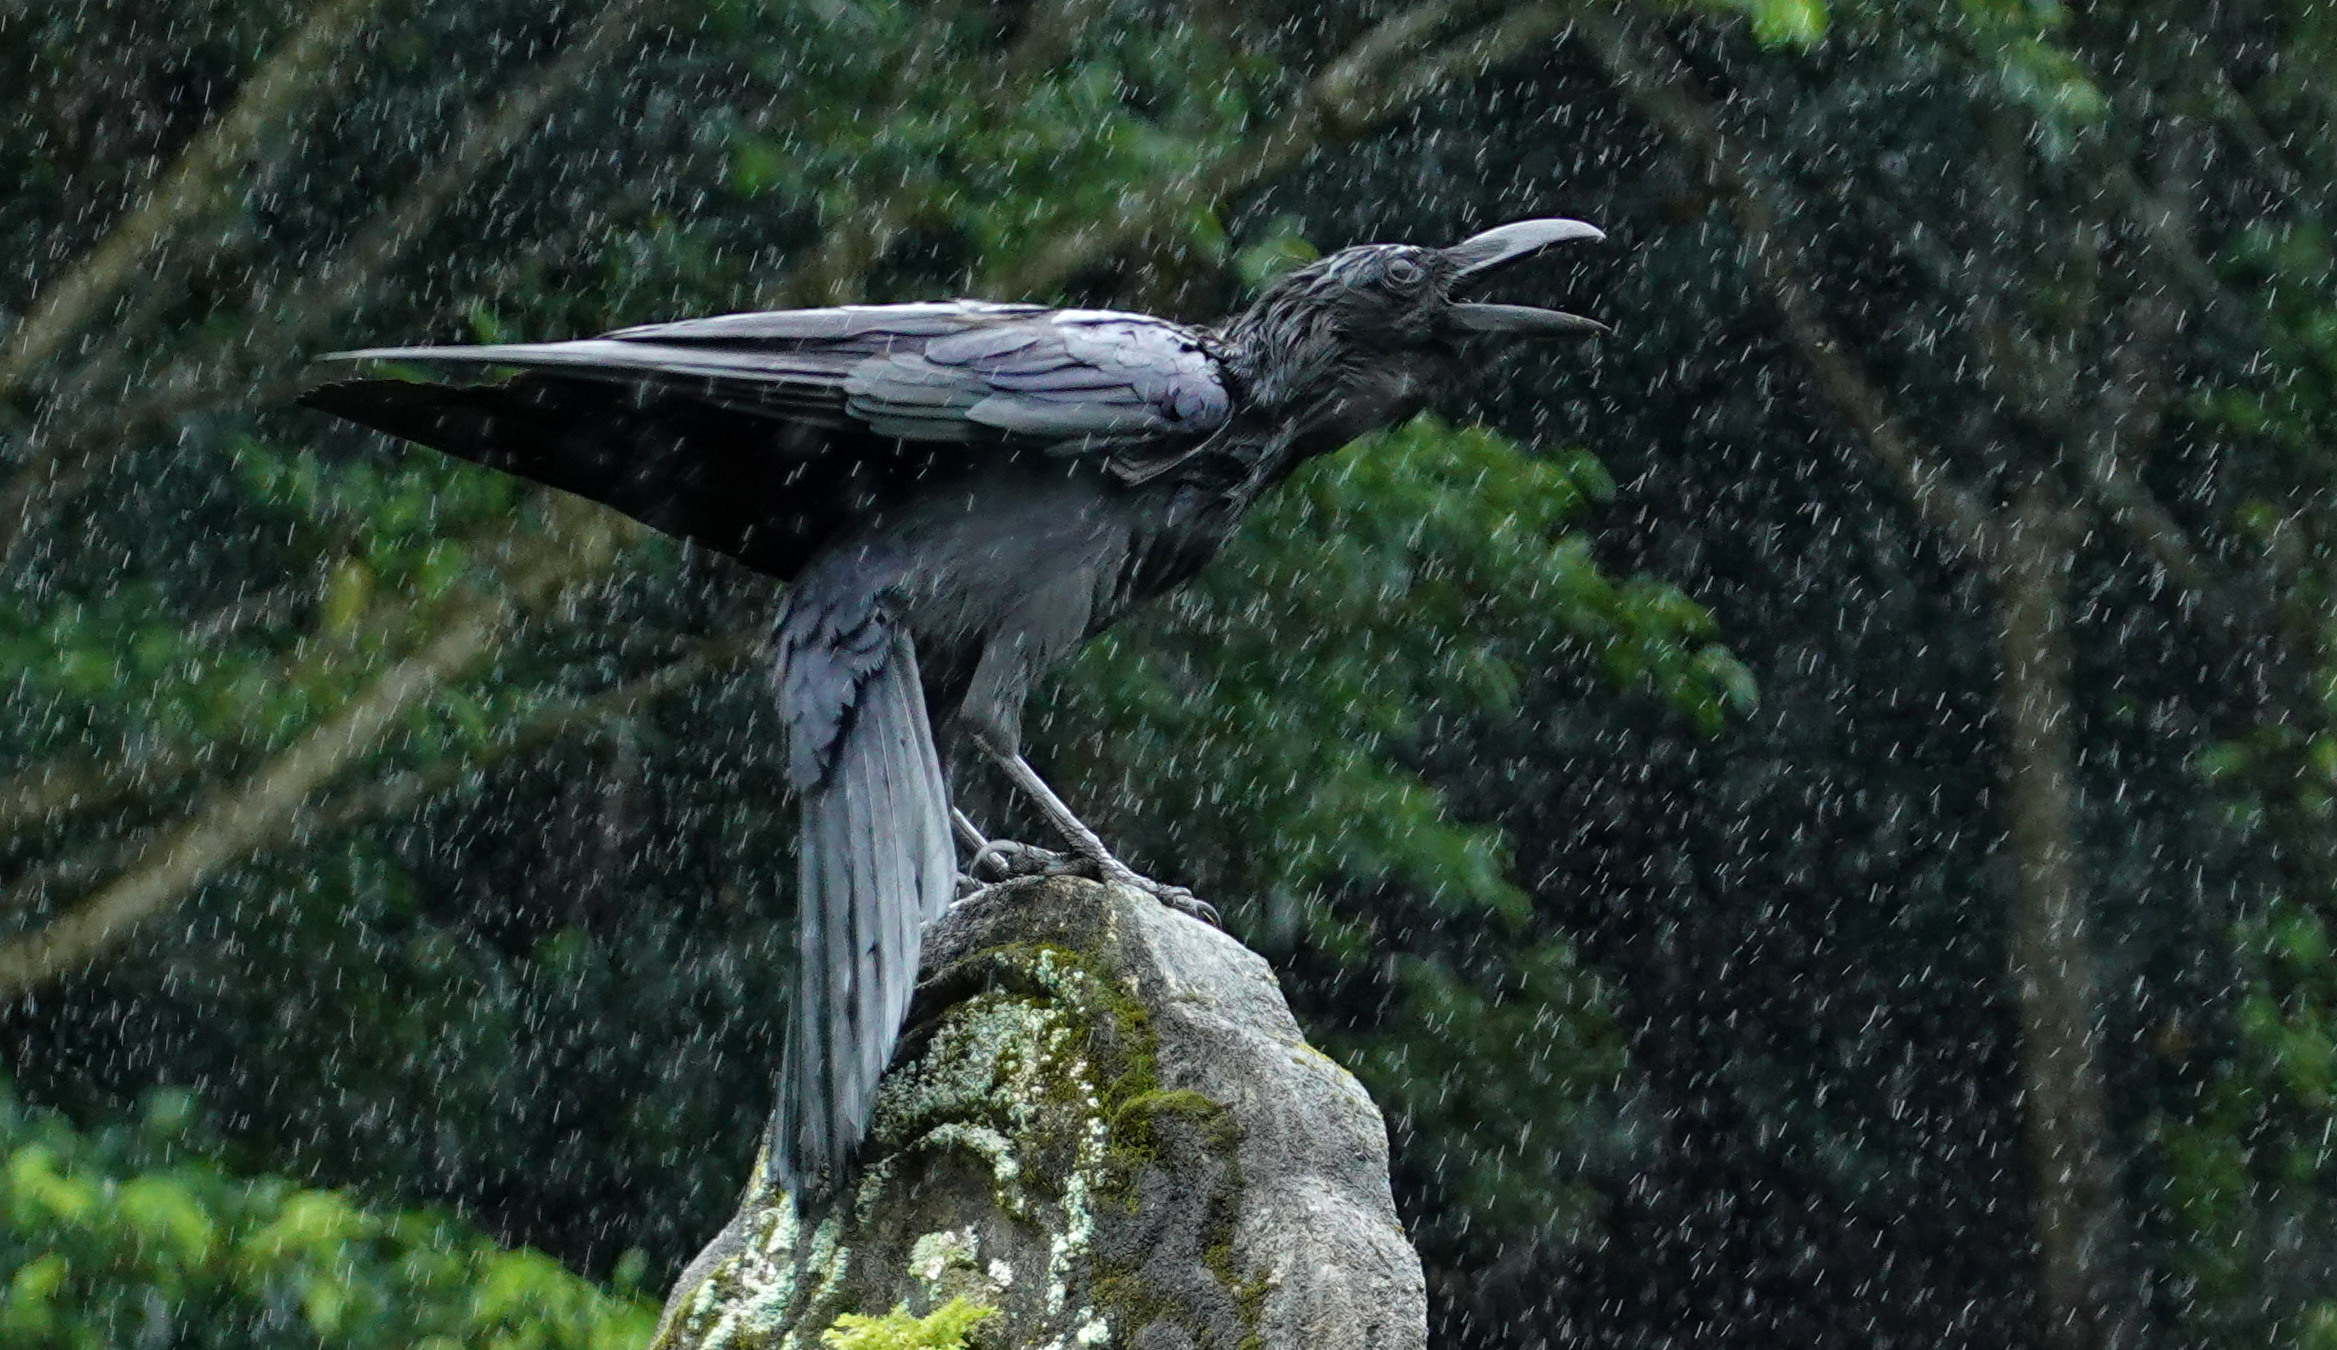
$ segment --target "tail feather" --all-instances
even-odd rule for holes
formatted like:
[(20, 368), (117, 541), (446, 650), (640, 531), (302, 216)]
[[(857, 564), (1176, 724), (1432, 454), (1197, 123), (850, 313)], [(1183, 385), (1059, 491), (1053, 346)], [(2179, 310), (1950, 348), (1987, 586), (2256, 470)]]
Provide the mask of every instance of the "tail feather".
[(956, 864), (946, 796), (912, 649), (905, 636), (890, 634), (890, 650), (862, 684), (825, 776), (803, 793), (800, 871), (800, 944), (798, 981), (773, 1128), (773, 1162), (778, 1183), (798, 1195), (820, 1193), (837, 1181), (866, 1130), (875, 1092), (914, 989), (922, 929), (955, 898)]

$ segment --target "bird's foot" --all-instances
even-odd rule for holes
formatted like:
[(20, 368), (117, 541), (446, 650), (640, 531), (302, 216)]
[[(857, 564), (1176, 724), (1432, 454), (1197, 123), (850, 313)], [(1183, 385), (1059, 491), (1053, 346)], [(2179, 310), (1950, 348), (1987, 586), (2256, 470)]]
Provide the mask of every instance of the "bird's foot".
[(1001, 882), (1028, 877), (1072, 875), (1136, 889), (1170, 908), (1215, 927), (1223, 927), (1217, 911), (1186, 888), (1159, 882), (1134, 871), (1107, 853), (1099, 859), (1079, 853), (1059, 852), (1010, 840), (990, 840), (968, 861), (960, 886), (964, 894)]
[[(1019, 754), (992, 748), (991, 752), (1010, 779), (1023, 789), (1040, 807), (1064, 837), (1071, 851), (1069, 856), (1029, 848), (1026, 852), (1048, 858), (1048, 872), (1073, 873), (1139, 890), (1171, 908), (1214, 927), (1222, 927), (1217, 911), (1185, 888), (1164, 884), (1138, 874), (1115, 857), (1093, 830), (1080, 821)], [(956, 818), (959, 833), (971, 842), (981, 840), (979, 832), (961, 812)], [(977, 863), (989, 854), (996, 846), (984, 843), (977, 849)]]
[(1100, 859), (1081, 859), (1092, 864), (1100, 880), (1142, 891), (1169, 908), (1214, 927), (1223, 929), (1218, 911), (1187, 888), (1157, 881), (1138, 873), (1107, 853)]
[(1221, 918), (1215, 907), (1200, 899), (1189, 889), (1164, 883), (1148, 882), (1152, 896), (1166, 906), (1214, 928), (1223, 929)]
[(1061, 853), (1016, 841), (999, 839), (986, 841), (965, 866), (966, 874), (978, 884), (984, 885), (1025, 877), (1051, 875), (1075, 869), (1083, 861)]

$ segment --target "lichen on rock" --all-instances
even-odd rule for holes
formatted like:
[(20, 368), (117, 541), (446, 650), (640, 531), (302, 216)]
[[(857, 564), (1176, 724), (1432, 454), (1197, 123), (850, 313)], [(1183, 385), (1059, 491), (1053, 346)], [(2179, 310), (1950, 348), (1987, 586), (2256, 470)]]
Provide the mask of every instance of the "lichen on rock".
[(669, 1350), (814, 1350), (843, 1317), (920, 1319), (954, 1305), (993, 1311), (963, 1330), (968, 1347), (1067, 1350), (1083, 1347), (1411, 1347), (1426, 1340), (1420, 1272), (1388, 1200), (1384, 1125), (1353, 1078), (1305, 1046), (1264, 962), (1230, 939), (1139, 894), (1072, 878), (1043, 878), (995, 886), (955, 906), (928, 934), (920, 990), (893, 1066), (882, 1083), (856, 1179), (836, 1201), (805, 1214), (758, 1173), (736, 1218), (677, 1283), (657, 1344)]
[(968, 1350), (967, 1338), (974, 1328), (998, 1315), (995, 1309), (956, 1296), (929, 1314), (918, 1316), (900, 1306), (880, 1315), (843, 1314), (821, 1334), (822, 1350)]

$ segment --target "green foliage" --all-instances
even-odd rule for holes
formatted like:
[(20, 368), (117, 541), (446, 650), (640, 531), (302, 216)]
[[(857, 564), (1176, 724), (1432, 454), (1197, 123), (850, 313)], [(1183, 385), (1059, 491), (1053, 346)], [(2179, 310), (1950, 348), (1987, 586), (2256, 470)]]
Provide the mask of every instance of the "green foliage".
[[(362, 837), (249, 868), (208, 890), (186, 919), (209, 939), (164, 950), (157, 975), (132, 962), (134, 1002), (118, 1009), (135, 1044), (103, 1043), (62, 1064), (24, 1064), (25, 1084), (95, 1120), (116, 1114), (99, 1084), (59, 1076), (145, 1053), (171, 1072), (188, 1063), (211, 1066), (205, 1094), (246, 1117), (237, 1142), (260, 1167), (350, 1183), (386, 1204), (439, 1198), (498, 1217), (515, 1193), (540, 1226), (533, 1241), (604, 1277), (625, 1246), (649, 1247), (661, 1262), (676, 1262), (734, 1198), (756, 1141), (735, 1125), (763, 1110), (788, 974), (788, 913), (740, 903), (739, 888), (770, 893), (787, 854), (769, 809), (779, 785), (747, 778), (733, 804), (720, 784), (644, 828), (656, 837), (701, 837), (708, 852), (737, 851), (718, 885), (645, 904), (622, 873), (596, 875), (545, 846), (516, 850), (506, 872), (483, 866), (462, 880), (486, 892), (479, 914), (423, 880), (389, 843)], [(423, 822), (437, 838), (464, 828), (460, 815)], [(263, 1045), (245, 1039), (251, 1027), (267, 1028)]]
[[(767, 195), (807, 212), (828, 230), (859, 226), (871, 212), (863, 184), (885, 184), (877, 215), (886, 231), (924, 229), (951, 238), (995, 276), (1044, 240), (1115, 217), (1130, 185), (1171, 182), (1192, 176), (1248, 122), (1275, 69), (1194, 29), (1100, 20), (1025, 35), (1021, 52), (1000, 57), (985, 40), (996, 16), (978, 7), (936, 9), (899, 0), (845, 6), (793, 5), (787, 21), (814, 41), (775, 47), (755, 60), (756, 72), (787, 92), (778, 104), (737, 125), (731, 137), (731, 186), (748, 199)], [(1209, 203), (1195, 203), (1154, 233), (1159, 242), (1208, 263), (1223, 259), (1228, 242)], [(717, 7), (731, 24), (745, 24), (748, 6)]]
[[(2232, 724), (2197, 750), (2192, 764), (2229, 821), (2258, 842), (2273, 884), (2231, 932), (2238, 973), (2221, 1052), (2194, 1068), (2193, 1098), (2160, 1114), (2153, 1131), (2188, 1323), (2218, 1345), (2337, 1346), (2337, 1309), (2320, 1256), (2337, 1238), (2337, 961), (2331, 935), (2337, 916), (2337, 857), (2329, 834), (2337, 805), (2337, 557), (2325, 498), (2337, 443), (2337, 261), (2326, 226), (2311, 217), (2259, 220), (2241, 229), (2218, 262), (2224, 282), (2257, 306), (2256, 359), (2191, 389), (2186, 408), (2197, 434), (2224, 446), (2232, 481), (2225, 527), (2271, 582), (2281, 621), (2307, 666), (2281, 715)], [(2262, 95), (2268, 109), (2292, 99), (2317, 106), (2318, 95), (2273, 84)], [(2326, 69), (2335, 45), (2298, 54)], [(2327, 156), (2327, 146), (2308, 142), (2304, 153)]]
[(1755, 39), (1765, 47), (1805, 48), (1819, 42), (1827, 33), (1830, 17), (1828, 0), (1698, 0), (1699, 6), (1712, 11), (1739, 16), (1748, 21)]
[(1370, 1090), (1407, 1140), (1406, 1157), (1435, 1197), (1414, 1222), (1426, 1237), (1458, 1246), (1472, 1239), (1486, 1259), (1522, 1234), (1563, 1249), (1595, 1239), (1604, 1204), (1596, 1184), (1627, 1166), (1645, 1145), (1646, 1131), (1622, 1095), (1634, 1072), (1620, 1029), (1613, 1023), (1611, 995), (1563, 939), (1550, 938), (1513, 953), (1493, 975), (1466, 976), (1443, 962), (1412, 956), (1395, 957), (1401, 1014), (1374, 1035), (1335, 1038), (1330, 1046)]
[[(1398, 885), (1456, 911), (1486, 910), (1522, 919), (1527, 901), (1506, 873), (1506, 848), (1496, 831), (1458, 824), (1417, 766), (1452, 722), (1515, 719), (1528, 685), (1587, 665), (1622, 687), (1652, 691), (1709, 732), (1757, 696), (1750, 673), (1715, 642), (1711, 615), (1674, 588), (1646, 577), (1612, 579), (1599, 568), (1587, 539), (1564, 528), (1584, 507), (1613, 493), (1606, 471), (1584, 451), (1538, 456), (1485, 429), (1455, 429), (1427, 416), (1304, 468), (1255, 512), (1225, 556), (1183, 596), (1091, 645), (1073, 674), (1071, 725), (1112, 727), (1109, 735), (1065, 750), (1102, 756), (1077, 772), (1145, 783), (1156, 815), (1167, 778), (1185, 779), (1192, 795), (1165, 813), (1184, 822), (1215, 821), (1238, 840), (1273, 840), (1271, 850), (1225, 841), (1226, 852), (1253, 862), (1220, 893), (1262, 896), (1283, 915), (1307, 912), (1309, 938), (1353, 960), (1368, 959), (1372, 943), (1313, 899), (1331, 885)], [(1186, 833), (1177, 844), (1184, 856), (1216, 854)]]
[[(2323, 474), (2332, 468), (2329, 446), (2337, 442), (2337, 258), (2328, 228), (2320, 220), (2263, 220), (2245, 227), (2221, 263), (2226, 279), (2255, 296), (2263, 309), (2264, 363), (2255, 368), (2253, 380), (2220, 382), (2193, 390), (2192, 411), (2228, 434), (2257, 440), (2281, 458)], [(2284, 513), (2260, 497), (2251, 504), (2257, 519), (2246, 522), (2260, 538)]]
[[(1437, 777), (1526, 732), (1533, 710), (1586, 677), (1655, 697), (1708, 733), (1754, 704), (1752, 676), (1717, 642), (1711, 615), (1675, 588), (1646, 577), (1610, 577), (1574, 523), (1615, 488), (1597, 459), (1579, 450), (1538, 455), (1493, 432), (1421, 418), (1302, 469), (1254, 514), (1224, 558), (1181, 597), (1092, 644), (1075, 666), (1057, 723), (1080, 731), (1053, 751), (1083, 784), (1123, 783), (1114, 838), (1144, 840), (1210, 895), (1232, 899), (1231, 922), (1249, 940), (1305, 953), (1299, 1005), (1392, 1116), (1419, 1197), (1411, 1220), (1423, 1238), (1488, 1261), (1506, 1242), (1569, 1247), (1591, 1236), (1601, 1211), (1594, 1184), (1627, 1164), (1643, 1137), (1628, 1108), (1632, 1068), (1606, 992), (1512, 877), (1502, 831), (1458, 818)], [(1312, 983), (1337, 991), (1313, 1008)]]
[(958, 1295), (923, 1317), (911, 1314), (901, 1305), (882, 1315), (841, 1314), (830, 1328), (821, 1332), (821, 1344), (828, 1350), (965, 1350), (968, 1336), (976, 1326), (996, 1316), (998, 1311)]
[(1940, 78), (1971, 79), (1989, 101), (2021, 110), (2030, 120), (2032, 145), (2046, 161), (2066, 160), (2109, 113), (2108, 95), (2067, 41), (2073, 11), (2059, 0), (1954, 0), (1941, 4), (1910, 6), (1886, 0), (1693, 0), (1694, 8), (1743, 19), (1760, 47), (1810, 55), (1833, 32), (1848, 32), (1858, 40), (1891, 42)]
[(157, 1092), (139, 1123), (82, 1134), (53, 1113), (29, 1109), (0, 1085), (0, 1341), (15, 1350), (90, 1350), (118, 1346), (427, 1350), (636, 1350), (655, 1327), (655, 1306), (631, 1290), (606, 1291), (579, 1279), (539, 1252), (505, 1250), (442, 1215), (369, 1210), (340, 1192), (307, 1188), (278, 1177), (239, 1178), (206, 1154), (190, 1095)]
[(2065, 159), (2084, 136), (2102, 123), (2108, 111), (2108, 97), (2064, 39), (2073, 17), (2061, 0), (1959, 0), (1942, 35), (1989, 80), (2000, 98), (2026, 111), (2034, 120), (2034, 146), (2048, 161)]
[(329, 460), (310, 451), (269, 444), (245, 435), (232, 444), (229, 461), (256, 508), (286, 526), (293, 554), (284, 562), (356, 566), (368, 573), (368, 585), (396, 588), (428, 600), (442, 594), (465, 570), (464, 550), (457, 540), (513, 524), (527, 488), (514, 478), (480, 470), (452, 457), (400, 455), (386, 467), (364, 460)]
[[(2328, 1346), (2337, 1327), (2337, 1300), (2310, 1290), (2321, 1253), (2337, 1232), (2337, 1144), (2332, 1144), (2331, 1123), (2337, 1119), (2337, 967), (2327, 923), (2318, 913), (2280, 900), (2236, 935), (2248, 962), (2234, 1010), (2232, 1053), (2211, 1063), (2191, 1109), (2159, 1119), (2153, 1134), (2161, 1164), (2159, 1190), (2178, 1237), (2173, 1264), (2184, 1282), (2188, 1322), (2220, 1345)], [(2305, 1290), (2303, 1298), (2264, 1299), (2266, 1286)]]
[[(1295, 219), (1226, 238), (1209, 168), (1274, 120), (1298, 73), (1209, 31), (1122, 5), (1062, 7), (1069, 22), (1005, 31), (1001, 11), (871, 0), (717, 0), (631, 46), (422, 236), (404, 273), (368, 280), (294, 342), (265, 305), (448, 162), (448, 136), (567, 48), (591, 7), (425, 6), (388, 26), (349, 69), (346, 96), (285, 138), (190, 234), (236, 241), (214, 257), (190, 245), (108, 325), (105, 347), (208, 395), (36, 530), (0, 587), (0, 663), (22, 716), (0, 731), (12, 775), (76, 753), (147, 770), (6, 841), (17, 857), (52, 861), (200, 804), (315, 726), (435, 631), (452, 606), (510, 585), (520, 553), (555, 537), (542, 498), (497, 476), (408, 449), (361, 458), (354, 435), (267, 414), (315, 345), (557, 336), (679, 314), (852, 297), (1005, 290), (1064, 240), (1115, 234), (1142, 218), (1155, 271), (1192, 267), (1227, 295), (1313, 254)], [(689, 589), (676, 549), (644, 543), (605, 585), (532, 622), (350, 765), (326, 806), (415, 770), (455, 784), (428, 812), (344, 826), (311, 809), (292, 843), (211, 883), (60, 1015), (121, 1040), (23, 1075), (93, 1120), (156, 1062), (213, 1064), (252, 1154), (392, 1198), (418, 1189), (600, 1234), (621, 1221), (675, 1259), (735, 1182), (720, 1156), (763, 1107), (787, 943), (785, 807), (759, 688), (718, 694), (627, 724), (624, 754), (584, 743), (537, 770), (477, 771), (513, 728), (547, 705), (656, 668), (692, 635), (756, 622), (763, 587)], [(1629, 1073), (1602, 990), (1512, 877), (1501, 832), (1455, 813), (1445, 786), (1455, 759), (1531, 724), (1542, 693), (1594, 678), (1662, 700), (1710, 732), (1755, 693), (1701, 608), (1655, 580), (1608, 576), (1575, 522), (1614, 489), (1596, 460), (1420, 422), (1309, 469), (1274, 498), (1194, 595), (1095, 647), (1059, 725), (1113, 730), (1056, 751), (1086, 792), (1114, 777), (1145, 783), (1151, 804), (1115, 838), (1174, 822), (1172, 874), (1255, 903), (1247, 934), (1305, 950), (1322, 980), (1386, 986), (1377, 1020), (1323, 1023), (1400, 1118), (1437, 1205), (1478, 1234), (1576, 1231), (1589, 1214), (1588, 1180), (1631, 1145), (1617, 1100)], [(113, 79), (89, 53), (226, 97), (302, 11), (171, 0), (172, 27), (120, 6), (117, 28), (191, 34), (154, 51), (60, 22), (0, 28), (1, 85), (31, 91), (0, 135), (0, 228), (22, 258), (75, 258), (80, 226), (217, 108), (170, 102), (168, 134), (59, 172), (44, 140)], [(137, 1182), (195, 1186), (212, 1245), (174, 1267), (188, 1307), (242, 1307), (241, 1238), (295, 1213), (326, 1216), (282, 1279), (313, 1282), (325, 1241), (343, 1243), (359, 1286), (390, 1262), (443, 1290), (459, 1282), (407, 1240), (422, 1218), (371, 1219), (329, 1191), (281, 1196), (196, 1159), (114, 1168), (160, 1252), (201, 1243)], [(135, 1279), (109, 1293), (82, 1257), (26, 1265), (21, 1290), (69, 1324), (138, 1313)], [(1828, 31), (1821, 0), (1735, 0), (1760, 41), (1801, 50)], [(42, 386), (15, 391), (0, 428), (85, 412)], [(358, 1290), (313, 1305), (353, 1336), (382, 1298)], [(265, 1334), (322, 1336), (300, 1284)], [(1437, 941), (1491, 933), (1499, 960), (1470, 962)], [(0, 311), (27, 311), (30, 270), (0, 280)], [(1381, 959), (1399, 921), (1422, 926), (1413, 959)], [(445, 1237), (483, 1287), (488, 1256)], [(1342, 635), (1293, 649), (1288, 632)]]
[(1234, 268), (1245, 288), (1254, 293), (1285, 272), (1320, 258), (1320, 250), (1305, 238), (1298, 222), (1284, 216), (1271, 222), (1255, 241), (1237, 252), (1232, 260)]
[[(255, 571), (279, 579), (275, 589), (220, 602), (159, 551), (89, 591), (0, 593), (0, 665), (10, 671), (23, 707), (39, 711), (0, 730), (0, 751), (25, 756), (99, 752), (156, 762), (279, 750), (338, 709), (410, 648), (466, 586), (483, 591), (507, 584), (499, 559), (512, 531), (534, 525), (519, 514), (520, 494), (510, 479), (449, 461), (408, 457), (387, 472), (368, 462), (339, 462), (242, 437), (223, 456), (203, 458), (239, 491), (223, 528), (248, 530), (269, 542)], [(493, 725), (520, 717), (543, 700), (506, 679), (448, 689), (409, 721), (403, 749), (408, 763), (486, 745)]]

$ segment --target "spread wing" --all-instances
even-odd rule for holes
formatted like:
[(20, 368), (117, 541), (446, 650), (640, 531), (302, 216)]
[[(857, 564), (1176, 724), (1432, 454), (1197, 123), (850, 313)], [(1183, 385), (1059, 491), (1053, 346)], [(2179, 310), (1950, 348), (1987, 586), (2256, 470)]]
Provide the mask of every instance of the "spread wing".
[(788, 577), (855, 505), (986, 446), (1098, 458), (1135, 482), (1203, 440), (1231, 417), (1231, 397), (1203, 335), (1179, 325), (1137, 314), (962, 301), (752, 313), (632, 328), (581, 341), (465, 347), (376, 348), (331, 357), (522, 373), (502, 384), (460, 386), (393, 380), (347, 380), (309, 391), (304, 404), (610, 505), (655, 527), (730, 554), (770, 574)]
[(1228, 393), (1200, 334), (1179, 325), (1137, 314), (961, 301), (752, 313), (631, 328), (584, 341), (443, 348), (381, 348), (337, 354), (336, 360), (374, 359), (468, 367), (512, 367), (676, 392), (737, 412), (821, 426), (858, 425), (882, 437), (922, 442), (1017, 441), (1067, 447), (1216, 430), (1231, 413)]

